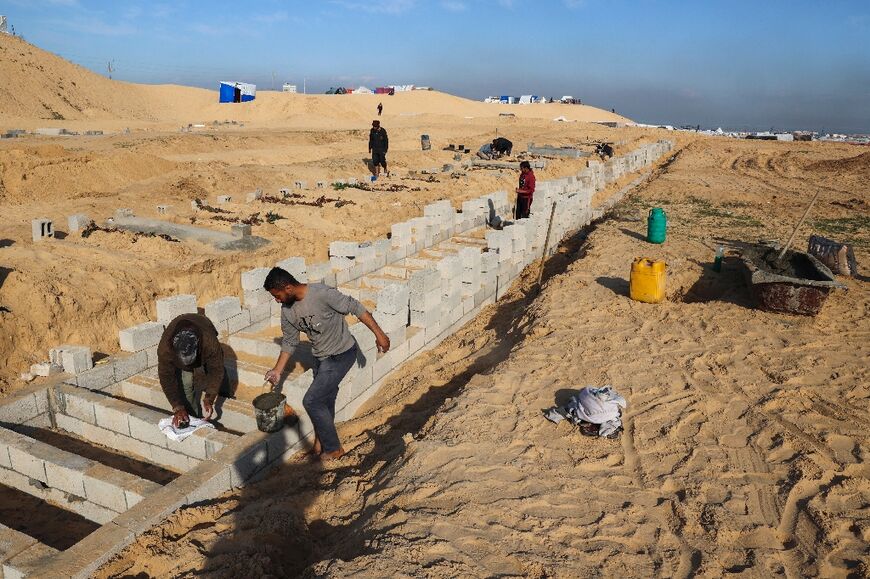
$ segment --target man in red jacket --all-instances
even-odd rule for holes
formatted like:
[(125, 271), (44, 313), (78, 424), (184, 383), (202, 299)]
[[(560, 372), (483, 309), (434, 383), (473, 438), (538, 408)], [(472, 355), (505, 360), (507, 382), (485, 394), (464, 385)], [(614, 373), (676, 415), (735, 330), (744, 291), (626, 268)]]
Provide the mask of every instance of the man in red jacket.
[(520, 166), (519, 186), (516, 190), (517, 195), (516, 208), (516, 219), (528, 218), (530, 214), (530, 210), (535, 189), (535, 175), (528, 161), (521, 161)]

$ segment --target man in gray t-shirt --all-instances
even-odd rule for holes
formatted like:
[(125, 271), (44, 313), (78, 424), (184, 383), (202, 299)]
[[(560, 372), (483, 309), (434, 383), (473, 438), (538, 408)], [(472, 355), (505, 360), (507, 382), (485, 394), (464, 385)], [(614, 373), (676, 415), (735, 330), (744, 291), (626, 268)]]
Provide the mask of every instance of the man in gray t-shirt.
[(305, 332), (312, 345), (312, 352), (315, 357), (314, 380), (303, 398), (303, 405), (315, 428), (314, 454), (326, 459), (338, 458), (344, 454), (334, 424), (335, 402), (341, 382), (356, 360), (358, 349), (344, 316), (351, 313), (373, 332), (379, 352), (388, 352), (391, 342), (371, 315), (359, 301), (323, 284), (302, 284), (286, 271), (276, 267), (269, 272), (263, 286), (282, 306), (281, 314), (282, 340), (281, 352), (274, 367), (266, 373), (265, 379), (273, 384), (278, 383), (299, 341), (300, 332)]

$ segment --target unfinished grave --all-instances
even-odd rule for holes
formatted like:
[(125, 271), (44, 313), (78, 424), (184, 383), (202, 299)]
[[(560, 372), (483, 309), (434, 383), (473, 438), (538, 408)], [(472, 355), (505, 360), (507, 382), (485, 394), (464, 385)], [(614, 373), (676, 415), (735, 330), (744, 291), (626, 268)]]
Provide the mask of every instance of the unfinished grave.
[[(5, 398), (0, 406), (0, 495), (8, 502), (37, 501), (64, 530), (63, 538), (40, 530), (39, 524), (0, 508), (0, 560), (4, 577), (86, 577), (132, 541), (180, 507), (210, 499), (261, 477), (302, 449), (314, 432), (300, 402), (313, 377), (313, 360), (303, 347), (278, 386), (301, 416), (296, 425), (271, 434), (258, 432), (251, 403), (280, 350), (280, 308), (261, 285), (272, 264), (242, 273), (242, 297), (227, 296), (200, 306), (193, 294), (158, 299), (156, 319), (119, 331), (121, 353), (95, 362), (88, 346), (59, 345), (40, 368), (49, 379)], [(578, 175), (539, 183), (531, 218), (512, 223), (506, 221), (511, 209), (506, 192), (497, 192), (464, 202), (459, 213), (445, 200), (425, 206), (423, 216), (392, 225), (390, 238), (367, 242), (337, 241), (330, 244), (330, 262), (309, 264), (293, 256), (277, 263), (302, 281), (330, 284), (364, 302), (392, 341), (389, 353), (378, 354), (372, 334), (354, 318), (348, 319), (361, 351), (356, 364), (342, 383), (337, 404), (337, 421), (348, 420), (406, 360), (439, 344), (507, 291), (524, 267), (542, 256), (552, 204), (556, 204), (549, 253), (554, 253), (557, 240), (592, 221), (591, 198), (619, 172), (641, 171), (672, 148), (672, 142), (660, 141), (637, 149), (610, 166), (592, 161)], [(218, 328), (225, 351), (225, 364), (236, 397), (217, 400), (215, 429), (201, 429), (180, 443), (171, 441), (157, 429), (157, 422), (171, 413), (156, 376), (156, 348), (166, 324), (179, 314), (201, 311)]]

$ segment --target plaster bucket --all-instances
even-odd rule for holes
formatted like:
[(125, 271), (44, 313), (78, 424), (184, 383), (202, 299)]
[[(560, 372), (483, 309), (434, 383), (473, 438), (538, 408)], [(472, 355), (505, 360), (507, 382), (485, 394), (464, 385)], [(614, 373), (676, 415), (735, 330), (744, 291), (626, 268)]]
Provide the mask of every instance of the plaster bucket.
[(267, 392), (257, 396), (253, 401), (253, 405), (255, 412), (255, 416), (258, 429), (263, 432), (278, 432), (284, 425), (286, 397), (278, 392)]

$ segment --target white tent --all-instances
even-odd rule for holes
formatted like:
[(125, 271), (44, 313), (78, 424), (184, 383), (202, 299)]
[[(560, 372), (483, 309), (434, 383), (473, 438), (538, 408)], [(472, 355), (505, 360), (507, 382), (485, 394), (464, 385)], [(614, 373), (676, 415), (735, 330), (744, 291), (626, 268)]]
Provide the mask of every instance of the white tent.
[(360, 86), (352, 92), (354, 93), (352, 94), (373, 94), (372, 90), (364, 86)]

